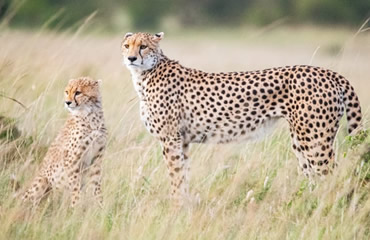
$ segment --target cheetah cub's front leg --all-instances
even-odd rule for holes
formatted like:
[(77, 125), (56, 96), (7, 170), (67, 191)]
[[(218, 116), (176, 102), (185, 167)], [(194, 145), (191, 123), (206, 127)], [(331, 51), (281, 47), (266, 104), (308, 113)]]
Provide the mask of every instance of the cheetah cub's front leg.
[(102, 159), (103, 153), (105, 149), (105, 144), (107, 140), (106, 138), (106, 134), (103, 134), (99, 131), (94, 131), (91, 135), (90, 141), (92, 141), (91, 146), (92, 157), (87, 158), (88, 163), (84, 163), (88, 165), (84, 174), (88, 179), (87, 185), (87, 189), (90, 189), (102, 208), (103, 203), (103, 199), (101, 191), (102, 171)]
[(71, 192), (71, 206), (74, 207), (80, 198), (81, 187), (82, 188), (81, 184), (84, 178), (87, 178), (88, 183), (86, 188), (92, 188), (94, 196), (98, 199), (99, 205), (102, 206), (101, 185), (101, 160), (105, 146), (106, 138), (106, 134), (104, 134), (99, 131), (93, 131), (90, 135), (81, 141), (81, 146), (77, 148), (75, 152), (73, 152), (69, 155), (67, 155), (67, 159), (66, 163), (71, 163), (75, 165), (71, 166), (66, 166), (66, 169), (69, 169), (68, 176), (69, 184), (69, 188)]

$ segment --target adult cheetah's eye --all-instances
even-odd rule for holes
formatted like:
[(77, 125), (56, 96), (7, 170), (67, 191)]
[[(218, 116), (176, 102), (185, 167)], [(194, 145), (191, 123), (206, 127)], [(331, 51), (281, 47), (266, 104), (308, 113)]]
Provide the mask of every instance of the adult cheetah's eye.
[(81, 92), (80, 91), (76, 91), (75, 94), (76, 96), (81, 94)]
[(129, 44), (125, 44), (124, 46), (127, 50), (129, 48)]
[(141, 45), (140, 48), (142, 50), (147, 48), (147, 46), (145, 45)]

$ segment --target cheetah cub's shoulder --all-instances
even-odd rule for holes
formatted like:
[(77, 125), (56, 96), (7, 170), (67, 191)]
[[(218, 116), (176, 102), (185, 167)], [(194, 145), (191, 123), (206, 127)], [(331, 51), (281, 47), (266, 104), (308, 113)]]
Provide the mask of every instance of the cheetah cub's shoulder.
[(39, 202), (43, 196), (53, 189), (68, 189), (71, 193), (71, 206), (73, 207), (79, 199), (82, 184), (82, 180), (86, 180), (88, 187), (92, 187), (93, 193), (101, 205), (102, 201), (101, 192), (101, 159), (106, 144), (107, 136), (102, 107), (100, 89), (100, 81), (94, 80), (88, 77), (81, 77), (79, 78), (70, 80), (65, 90), (65, 107), (69, 110), (70, 114), (65, 124), (54, 141), (51, 145), (35, 178), (28, 189), (23, 195), (23, 201), (29, 201), (35, 204)]

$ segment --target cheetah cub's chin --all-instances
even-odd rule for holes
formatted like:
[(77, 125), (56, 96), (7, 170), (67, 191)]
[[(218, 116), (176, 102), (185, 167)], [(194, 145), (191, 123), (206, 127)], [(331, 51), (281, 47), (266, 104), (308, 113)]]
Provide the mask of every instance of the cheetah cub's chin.
[(70, 80), (65, 90), (65, 106), (71, 113), (65, 124), (51, 145), (46, 154), (36, 176), (28, 189), (23, 195), (23, 201), (29, 201), (36, 205), (51, 189), (68, 189), (71, 193), (71, 206), (73, 206), (79, 201), (82, 182), (87, 182), (87, 186), (92, 189), (95, 196), (101, 205), (102, 204), (101, 187), (101, 162), (106, 143), (107, 135), (102, 107), (100, 89), (100, 80), (96, 81), (88, 77), (82, 77)]

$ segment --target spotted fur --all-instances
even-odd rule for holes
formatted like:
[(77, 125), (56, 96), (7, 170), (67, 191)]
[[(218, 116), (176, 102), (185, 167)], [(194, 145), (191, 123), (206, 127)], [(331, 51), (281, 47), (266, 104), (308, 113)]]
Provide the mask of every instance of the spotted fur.
[(101, 190), (101, 159), (106, 143), (107, 131), (105, 126), (98, 81), (86, 77), (82, 77), (77, 79), (71, 79), (68, 84), (65, 90), (65, 106), (70, 111), (70, 115), (64, 126), (50, 147), (36, 176), (28, 190), (23, 194), (22, 201), (30, 201), (34, 204), (38, 203), (44, 195), (52, 189), (68, 189), (71, 193), (71, 207), (78, 203), (83, 177), (86, 177), (88, 184), (92, 187), (94, 195), (98, 198), (100, 204), (102, 203)]
[(359, 99), (347, 79), (335, 72), (323, 68), (303, 65), (272, 68), (258, 71), (208, 73), (183, 66), (176, 61), (170, 59), (164, 55), (159, 47), (159, 41), (163, 38), (163, 33), (152, 35), (145, 33), (127, 33), (122, 44), (123, 61), (132, 74), (132, 78), (140, 99), (141, 117), (148, 131), (161, 142), (171, 181), (171, 194), (180, 206), (188, 191), (188, 162), (187, 151), (190, 143), (224, 143), (242, 141), (254, 137), (259, 130), (266, 125), (271, 126), (276, 119), (283, 118), (289, 123), (293, 150), (299, 161), (299, 165), (305, 175), (309, 177), (327, 175), (334, 165), (334, 155), (333, 144), (338, 128), (340, 120), (346, 109), (349, 133), (354, 133), (360, 126), (362, 117)]

